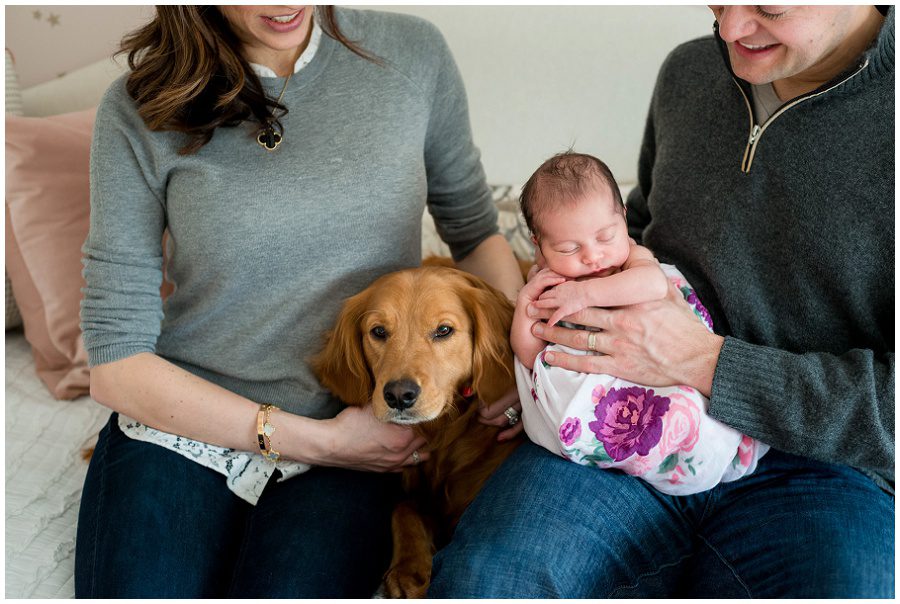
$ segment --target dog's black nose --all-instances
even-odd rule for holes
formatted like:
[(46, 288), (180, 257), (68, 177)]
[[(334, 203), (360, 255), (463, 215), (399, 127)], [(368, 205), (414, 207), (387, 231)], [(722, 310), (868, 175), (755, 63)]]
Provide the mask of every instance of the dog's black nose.
[(384, 386), (383, 393), (384, 398), (389, 407), (401, 411), (409, 408), (415, 403), (420, 392), (420, 386), (410, 379), (402, 379), (389, 382)]

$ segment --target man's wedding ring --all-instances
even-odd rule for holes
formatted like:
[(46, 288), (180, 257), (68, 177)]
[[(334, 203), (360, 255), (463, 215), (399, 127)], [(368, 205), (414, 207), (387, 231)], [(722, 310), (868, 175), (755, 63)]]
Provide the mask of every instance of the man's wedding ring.
[(414, 465), (418, 465), (420, 461), (420, 455), (418, 451), (419, 450), (414, 450), (411, 455), (412, 461)]
[(513, 407), (509, 407), (504, 411), (504, 415), (507, 417), (509, 426), (514, 426), (519, 422), (520, 418), (520, 413)]
[(596, 351), (596, 332), (590, 330), (587, 337), (587, 348), (592, 351)]

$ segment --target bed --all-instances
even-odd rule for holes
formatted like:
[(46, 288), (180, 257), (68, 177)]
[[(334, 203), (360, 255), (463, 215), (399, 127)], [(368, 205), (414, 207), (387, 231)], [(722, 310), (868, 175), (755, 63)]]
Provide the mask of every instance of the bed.
[(96, 440), (96, 435), (109, 416), (110, 411), (86, 396), (70, 401), (54, 399), (35, 373), (31, 349), (20, 329), (6, 332), (6, 403), (5, 407), (6, 437), (6, 480), (5, 551), (6, 557), (5, 592), (6, 598), (47, 598), (72, 597), (74, 593), (73, 577), (75, 532), (81, 489), (88, 467), (81, 453)]

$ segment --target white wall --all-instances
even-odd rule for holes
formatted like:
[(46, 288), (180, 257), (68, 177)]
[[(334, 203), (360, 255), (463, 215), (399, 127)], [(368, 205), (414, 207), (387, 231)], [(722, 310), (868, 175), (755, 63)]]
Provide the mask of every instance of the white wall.
[(453, 51), (466, 83), (475, 140), (480, 148), (487, 175), (492, 182), (522, 184), (544, 159), (571, 146), (605, 160), (621, 183), (635, 182), (637, 155), (656, 74), (667, 53), (680, 43), (712, 32), (713, 17), (705, 6), (578, 6), (574, 7), (518, 6), (470, 7), (387, 6), (374, 8), (404, 12), (427, 18), (441, 29)]
[[(466, 83), (474, 132), (490, 182), (521, 184), (546, 157), (571, 146), (603, 158), (623, 184), (635, 181), (637, 155), (649, 100), (659, 64), (676, 44), (711, 32), (712, 16), (705, 7), (647, 6), (370, 6), (366, 7), (415, 14), (434, 22), (446, 36)], [(12, 49), (23, 87), (43, 82), (109, 55), (123, 35), (153, 14), (149, 6), (75, 6), (21, 5), (5, 7), (6, 46)]]

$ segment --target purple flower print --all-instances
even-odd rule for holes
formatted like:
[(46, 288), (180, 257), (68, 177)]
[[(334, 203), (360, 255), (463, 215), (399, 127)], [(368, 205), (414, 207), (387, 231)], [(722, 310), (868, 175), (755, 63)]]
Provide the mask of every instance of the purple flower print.
[(703, 305), (693, 289), (688, 289), (690, 293), (686, 296), (686, 300), (693, 308), (695, 313), (700, 317), (710, 330), (713, 330), (713, 325), (711, 317), (707, 309)]
[(670, 406), (670, 398), (657, 396), (652, 389), (646, 389), (638, 386), (623, 388), (613, 388), (603, 395), (595, 391), (594, 401), (595, 405), (594, 413), (597, 420), (588, 424), (589, 428), (603, 445), (606, 451), (614, 461), (623, 461), (635, 453), (645, 457), (659, 441), (662, 434), (662, 418)]
[(580, 419), (576, 417), (567, 417), (559, 430), (559, 437), (562, 443), (567, 446), (571, 446), (578, 438), (582, 432)]

